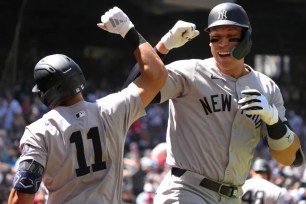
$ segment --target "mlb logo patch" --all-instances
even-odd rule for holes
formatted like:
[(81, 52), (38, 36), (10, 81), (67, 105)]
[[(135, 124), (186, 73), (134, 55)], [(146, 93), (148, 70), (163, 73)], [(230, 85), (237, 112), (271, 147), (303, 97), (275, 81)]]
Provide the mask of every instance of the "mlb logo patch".
[(29, 152), (30, 146), (28, 144), (24, 144), (26, 145), (23, 145), (21, 152), (21, 155), (25, 155)]

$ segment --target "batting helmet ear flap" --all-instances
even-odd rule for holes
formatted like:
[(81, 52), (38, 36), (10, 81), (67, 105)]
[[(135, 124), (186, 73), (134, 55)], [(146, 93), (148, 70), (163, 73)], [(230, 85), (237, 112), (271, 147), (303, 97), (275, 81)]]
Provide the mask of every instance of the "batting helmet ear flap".
[(243, 30), (242, 39), (238, 46), (234, 47), (231, 52), (231, 56), (239, 60), (246, 56), (250, 51), (252, 46), (252, 42), (251, 35), (252, 30), (251, 27), (250, 28), (246, 28)]

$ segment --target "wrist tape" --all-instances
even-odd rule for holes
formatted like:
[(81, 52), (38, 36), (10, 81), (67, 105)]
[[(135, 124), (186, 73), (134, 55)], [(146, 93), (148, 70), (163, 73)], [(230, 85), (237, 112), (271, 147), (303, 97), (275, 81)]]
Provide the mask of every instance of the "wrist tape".
[(294, 139), (294, 134), (288, 127), (287, 130), (286, 134), (282, 137), (278, 139), (272, 139), (269, 135), (267, 138), (268, 143), (270, 148), (274, 150), (279, 151), (283, 150), (287, 148), (293, 143)]
[(134, 52), (138, 46), (146, 42), (147, 42), (144, 38), (135, 28), (136, 27), (134, 27), (130, 29), (127, 33), (124, 38), (129, 44), (132, 48)]
[(267, 125), (267, 129), (268, 133), (271, 138), (276, 140), (281, 138), (282, 136), (286, 134), (288, 128), (287, 127), (284, 123), (285, 122), (282, 122), (278, 117), (278, 120), (275, 124), (271, 125)]

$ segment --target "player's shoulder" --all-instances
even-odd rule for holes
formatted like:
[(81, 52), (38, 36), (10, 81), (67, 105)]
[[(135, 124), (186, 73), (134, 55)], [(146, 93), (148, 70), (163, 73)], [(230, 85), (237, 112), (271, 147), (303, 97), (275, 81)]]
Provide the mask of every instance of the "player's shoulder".
[(52, 118), (56, 120), (57, 116), (56, 118), (54, 115), (55, 114), (53, 110), (51, 110), (46, 113), (40, 118), (28, 125), (27, 126), (28, 129), (34, 130), (45, 131), (42, 129), (46, 129), (45, 128), (48, 120), (49, 122), (49, 119), (53, 119)]
[(26, 126), (37, 126), (43, 124), (46, 119), (46, 118), (51, 117), (50, 114), (50, 109), (49, 111), (45, 113), (39, 118), (28, 125)]
[(262, 90), (261, 91), (267, 94), (272, 93), (279, 92), (279, 87), (275, 81), (273, 79), (266, 75), (249, 67), (249, 68), (251, 71), (250, 76), (249, 74), (248, 78), (251, 84), (252, 83), (256, 84), (260, 86)]
[(183, 73), (188, 76), (189, 74), (190, 76), (192, 75), (200, 70), (206, 69), (206, 68), (210, 67), (210, 60), (206, 59), (185, 59), (181, 60), (178, 60), (170, 63), (166, 65), (166, 67), (168, 70), (180, 73)]
[[(116, 109), (122, 107), (133, 106), (137, 103), (140, 107), (142, 103), (137, 86), (133, 83), (130, 84), (130, 85), (123, 89), (119, 91), (108, 94), (101, 98), (97, 99), (95, 104), (98, 109), (102, 112), (109, 112), (107, 113), (113, 112), (115, 108)], [(128, 109), (123, 108), (125, 109), (121, 109), (121, 111), (126, 112), (128, 112)]]
[(273, 79), (267, 75), (252, 68), (248, 65), (246, 65), (248, 68), (253, 74), (254, 75), (260, 79), (262, 80), (260, 81), (265, 81), (269, 83), (275, 83)]
[(168, 68), (177, 67), (193, 67), (197, 64), (202, 62), (204, 60), (200, 59), (181, 59), (183, 60), (178, 60), (171, 62), (165, 66)]

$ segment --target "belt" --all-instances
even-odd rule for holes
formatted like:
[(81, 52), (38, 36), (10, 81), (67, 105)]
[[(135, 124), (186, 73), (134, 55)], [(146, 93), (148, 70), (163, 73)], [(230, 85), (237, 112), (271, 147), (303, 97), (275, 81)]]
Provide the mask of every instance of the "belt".
[[(205, 179), (202, 179), (199, 185), (203, 187), (218, 193), (218, 194), (232, 198), (237, 198), (238, 196), (238, 187), (236, 186), (227, 185), (211, 180), (207, 178), (203, 178)], [(181, 169), (176, 167), (172, 167), (171, 171), (173, 175), (177, 177), (181, 177), (187, 170)]]

